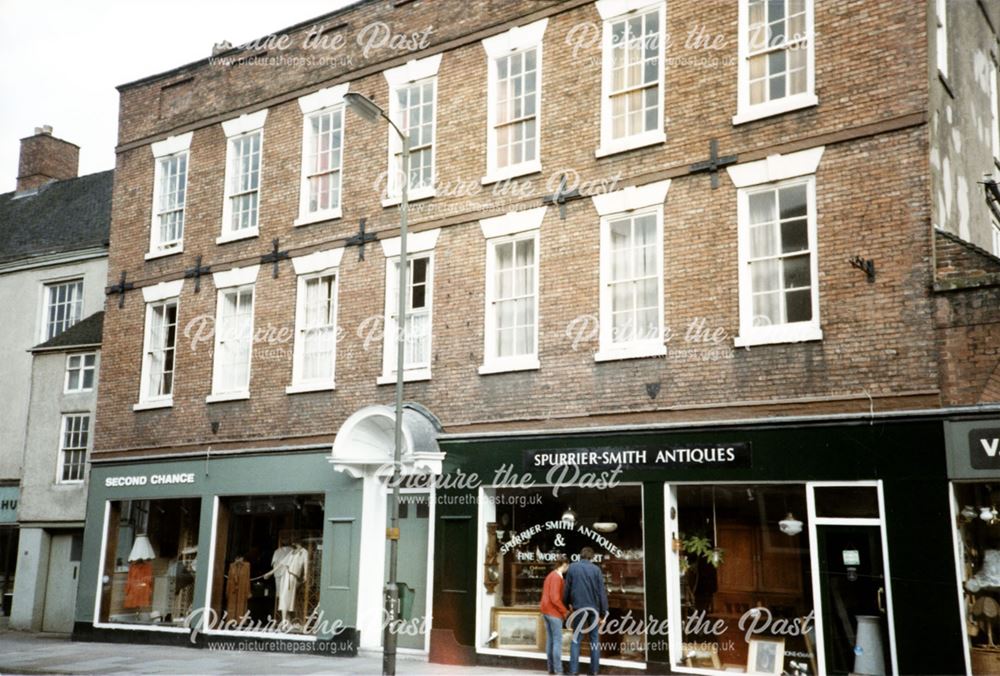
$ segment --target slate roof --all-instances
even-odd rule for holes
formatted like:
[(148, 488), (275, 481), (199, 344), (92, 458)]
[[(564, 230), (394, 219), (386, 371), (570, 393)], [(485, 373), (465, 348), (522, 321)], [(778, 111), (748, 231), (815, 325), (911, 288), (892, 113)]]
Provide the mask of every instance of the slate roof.
[(32, 348), (31, 351), (57, 351), (62, 348), (67, 349), (80, 346), (100, 345), (102, 341), (102, 332), (104, 311), (100, 311), (93, 314), (70, 327), (57, 336)]
[(0, 263), (44, 255), (102, 246), (108, 242), (111, 210), (113, 170), (71, 179), (53, 182), (39, 188), (37, 193), (15, 198), (15, 192), (0, 194)]

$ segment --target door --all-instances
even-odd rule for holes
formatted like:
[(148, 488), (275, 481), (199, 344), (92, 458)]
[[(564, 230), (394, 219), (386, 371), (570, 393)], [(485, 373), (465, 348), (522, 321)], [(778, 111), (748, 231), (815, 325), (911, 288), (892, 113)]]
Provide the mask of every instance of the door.
[[(400, 601), (403, 622), (397, 636), (397, 647), (424, 651), (426, 646), (428, 591), (428, 540), (430, 533), (430, 506), (429, 493), (402, 493), (399, 515), (400, 536), (398, 550), (397, 583), (400, 587)], [(389, 558), (389, 548), (386, 544), (385, 579), (388, 580)], [(387, 508), (387, 526), (391, 519), (391, 494)]]
[(889, 634), (889, 620), (886, 610), (886, 589), (881, 530), (878, 525), (817, 525), (817, 538), (826, 668), (828, 674), (862, 674), (877, 675), (893, 673)]
[(42, 627), (42, 631), (68, 633), (73, 630), (75, 605), (82, 545), (82, 533), (59, 533), (51, 536), (48, 571), (46, 582)]

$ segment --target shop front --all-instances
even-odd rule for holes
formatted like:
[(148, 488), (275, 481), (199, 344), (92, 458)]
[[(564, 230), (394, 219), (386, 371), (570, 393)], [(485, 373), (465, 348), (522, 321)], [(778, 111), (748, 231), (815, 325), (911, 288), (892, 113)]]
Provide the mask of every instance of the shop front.
[[(154, 461), (95, 461), (92, 465), (74, 633), (76, 639), (225, 646), (246, 650), (288, 651), (348, 655), (381, 648), (385, 623), (381, 601), (387, 573), (386, 544), (394, 418), (390, 407), (369, 405), (345, 420), (333, 445), (295, 452), (243, 452)], [(433, 489), (405, 490), (401, 507), (399, 580), (403, 615), (394, 619), (401, 649), (426, 653), (431, 612), (431, 573), (435, 500)], [(442, 456), (436, 445), (437, 422), (425, 410), (409, 406), (404, 412), (403, 475), (434, 476), (440, 472)]]
[(956, 573), (958, 581), (958, 602), (961, 609), (960, 628), (965, 646), (965, 672), (971, 674), (1000, 673), (1000, 510), (1000, 419), (951, 420), (945, 423), (946, 446), (950, 484)]
[[(439, 490), (431, 660), (463, 664), (544, 666), (546, 630), (538, 609), (544, 579), (561, 557), (575, 561), (584, 547), (591, 548), (604, 580), (609, 610), (599, 641), (601, 672), (831, 674), (951, 673), (962, 668), (950, 551), (931, 543), (948, 541), (947, 487), (940, 422), (865, 423), (856, 425), (746, 428), (535, 436), (441, 437), (447, 459)], [(563, 629), (563, 659), (568, 660), (571, 632)], [(582, 662), (589, 662), (589, 645), (584, 641)]]
[[(328, 451), (307, 453), (243, 455), (153, 462), (99, 463), (93, 464), (75, 630), (76, 638), (134, 642), (225, 643), (238, 639), (251, 650), (255, 640), (279, 639), (296, 643), (298, 650), (350, 654), (356, 649), (356, 615), (361, 491), (357, 481), (330, 468)], [(337, 528), (342, 523), (355, 524), (355, 528)]]
[(0, 485), (0, 617), (9, 617), (11, 613), (19, 545), (19, 531), (17, 521), (17, 514), (20, 492), (19, 485)]

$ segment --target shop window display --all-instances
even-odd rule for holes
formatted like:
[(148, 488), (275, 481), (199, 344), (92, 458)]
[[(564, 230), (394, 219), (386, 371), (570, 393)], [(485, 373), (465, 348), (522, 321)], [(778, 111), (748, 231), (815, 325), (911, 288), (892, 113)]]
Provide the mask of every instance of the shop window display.
[(242, 631), (266, 631), (286, 633), (306, 633), (318, 622), (323, 522), (323, 495), (275, 495), (220, 498), (211, 600), (214, 629)]
[[(612, 490), (562, 489), (554, 497), (552, 488), (498, 489), (486, 498), (495, 508), (495, 518), (486, 524), (487, 542), (484, 577), (487, 613), (481, 621), (488, 622), (488, 648), (544, 654), (546, 634), (539, 608), (545, 579), (561, 557), (575, 561), (585, 546), (595, 551), (593, 562), (601, 568), (608, 597), (609, 617), (601, 636), (602, 658), (644, 662), (646, 655), (642, 506), (642, 492), (640, 486), (620, 486)], [(569, 655), (570, 631), (564, 627), (562, 638), (564, 659)], [(583, 641), (583, 656), (590, 654), (587, 642)]]
[(960, 573), (962, 577), (965, 622), (969, 645), (972, 674), (996, 673), (1000, 665), (1000, 517), (997, 510), (1000, 505), (1000, 483), (954, 484), (958, 520)]
[(815, 624), (804, 486), (760, 485), (684, 485), (675, 487), (679, 531), (672, 536), (672, 551), (678, 562), (678, 598), (680, 602), (681, 655), (673, 657), (679, 666), (754, 673), (816, 674)]
[(112, 502), (107, 529), (104, 569), (99, 617), (101, 622), (146, 625), (183, 626), (192, 609), (198, 553), (198, 528), (200, 512), (200, 499), (169, 499), (165, 500), (137, 500)]

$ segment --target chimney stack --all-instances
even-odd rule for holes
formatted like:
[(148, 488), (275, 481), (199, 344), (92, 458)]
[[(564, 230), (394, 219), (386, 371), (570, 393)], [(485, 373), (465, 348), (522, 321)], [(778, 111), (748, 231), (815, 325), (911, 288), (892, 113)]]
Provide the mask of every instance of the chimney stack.
[(54, 180), (64, 180), (78, 177), (79, 153), (79, 146), (53, 136), (51, 126), (44, 125), (35, 128), (34, 135), (21, 139), (19, 163), (16, 191), (21, 192), (32, 190)]

